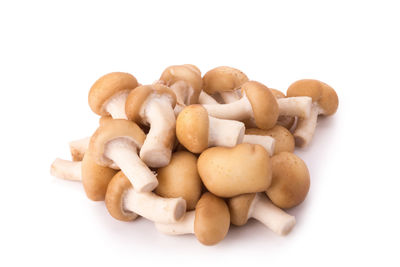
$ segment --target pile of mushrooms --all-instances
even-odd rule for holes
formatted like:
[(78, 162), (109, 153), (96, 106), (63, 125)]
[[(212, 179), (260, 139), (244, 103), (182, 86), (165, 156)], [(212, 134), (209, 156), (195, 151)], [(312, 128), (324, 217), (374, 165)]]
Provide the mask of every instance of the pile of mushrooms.
[(338, 97), (333, 88), (321, 81), (308, 79), (296, 81), (288, 87), (286, 95), (259, 82), (250, 80), (241, 70), (225, 66), (215, 68), (209, 71), (202, 77), (199, 68), (190, 64), (167, 67), (153, 84), (141, 85), (133, 75), (119, 72), (109, 73), (98, 79), (89, 90), (88, 103), (93, 112), (101, 116), (97, 130), (91, 136), (69, 142), (72, 160), (56, 159), (51, 166), (51, 174), (56, 177), (74, 181), (81, 181), (87, 197), (94, 201), (103, 201), (110, 215), (119, 221), (132, 221), (141, 216), (153, 222), (159, 232), (170, 235), (194, 234), (203, 245), (214, 245), (224, 239), (231, 225), (244, 226), (250, 218), (256, 219), (278, 235), (287, 235), (296, 223), (295, 217), (289, 214), (287, 210), (299, 205), (306, 199), (310, 185), (310, 176), (306, 163), (294, 153), (296, 147), (305, 147), (309, 145), (315, 132), (318, 115), (330, 116), (338, 109)]

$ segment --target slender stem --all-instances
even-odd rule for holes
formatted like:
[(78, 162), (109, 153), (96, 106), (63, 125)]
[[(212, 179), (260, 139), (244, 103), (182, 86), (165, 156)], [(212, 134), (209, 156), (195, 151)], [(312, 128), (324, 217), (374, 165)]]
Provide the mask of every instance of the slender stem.
[(131, 90), (124, 90), (118, 93), (117, 93), (110, 98), (104, 105), (105, 110), (111, 115), (113, 119), (127, 119), (127, 117), (125, 111), (125, 106), (126, 100)]
[(203, 91), (201, 91), (199, 97), (199, 103), (202, 104), (219, 104), (214, 98)]
[(302, 147), (306, 147), (311, 141), (315, 131), (316, 126), (320, 108), (319, 108), (318, 104), (314, 103), (313, 103), (310, 114), (307, 118), (298, 118), (297, 126), (293, 134), (295, 138), (296, 147), (297, 146)]
[(312, 98), (310, 97), (305, 96), (303, 97), (293, 97), (281, 98), (277, 99), (277, 100), (279, 107), (279, 115), (284, 116), (297, 116), (303, 118), (307, 118), (310, 114), (312, 106)]
[(90, 137), (86, 137), (81, 139), (72, 141), (69, 143), (70, 151), (73, 161), (80, 161), (82, 160), (85, 153), (88, 148), (90, 140)]
[(81, 161), (75, 161), (63, 160), (58, 158), (52, 163), (50, 172), (52, 176), (63, 179), (75, 181), (81, 181)]
[(209, 128), (208, 147), (215, 146), (233, 147), (242, 142), (245, 130), (244, 123), (238, 121), (230, 120), (226, 120), (214, 118), (209, 115)]
[(184, 215), (183, 219), (176, 223), (166, 224), (159, 223), (155, 223), (156, 229), (160, 232), (170, 235), (194, 234), (194, 229), (195, 211), (189, 211), (191, 212), (186, 212), (185, 217)]
[(263, 146), (269, 154), (271, 157), (274, 153), (275, 147), (275, 139), (269, 136), (253, 135), (244, 135), (243, 142), (243, 143), (256, 144)]
[(227, 104), (206, 104), (202, 106), (207, 110), (209, 115), (218, 118), (222, 119), (237, 120), (242, 121), (252, 117), (253, 114), (252, 107), (246, 96), (243, 96), (240, 100)]

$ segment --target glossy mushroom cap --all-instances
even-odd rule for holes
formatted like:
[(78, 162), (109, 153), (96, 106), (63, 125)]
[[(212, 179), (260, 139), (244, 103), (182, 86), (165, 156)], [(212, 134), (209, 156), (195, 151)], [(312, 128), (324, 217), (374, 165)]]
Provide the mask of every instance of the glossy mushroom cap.
[(236, 89), (240, 88), (241, 85), (249, 80), (245, 74), (239, 70), (234, 68), (225, 66), (221, 66), (213, 69), (209, 71), (204, 75), (203, 80), (203, 90), (210, 95), (221, 92), (226, 92), (233, 91)]
[(272, 166), (272, 181), (271, 185), (266, 192), (268, 196), (275, 205), (281, 208), (286, 209), (296, 206), (303, 202), (307, 195), (310, 185), (310, 178), (308, 169), (304, 161), (294, 154), (287, 152), (281, 152), (271, 158)]
[(196, 237), (202, 244), (207, 245), (214, 245), (223, 240), (228, 232), (230, 224), (230, 216), (228, 207), (224, 200), (221, 199), (208, 192), (207, 192), (202, 195), (196, 206), (194, 226), (194, 230)]
[(284, 127), (279, 125), (275, 125), (273, 128), (266, 130), (255, 128), (246, 129), (245, 133), (249, 135), (253, 135), (270, 136), (275, 139), (275, 146), (274, 153), (275, 155), (280, 153), (284, 151), (289, 152), (294, 152), (295, 146), (295, 141), (293, 136), (289, 130), (288, 130)]
[(230, 214), (231, 223), (237, 226), (241, 226), (247, 223), (249, 215), (250, 208), (254, 199), (256, 195), (255, 193), (251, 193), (247, 194), (243, 194), (229, 199), (228, 203)]
[(104, 117), (109, 115), (104, 108), (104, 104), (114, 95), (123, 91), (135, 89), (139, 84), (134, 76), (128, 73), (118, 72), (113, 72), (103, 76), (96, 81), (90, 89), (88, 99), (89, 105), (93, 112)]

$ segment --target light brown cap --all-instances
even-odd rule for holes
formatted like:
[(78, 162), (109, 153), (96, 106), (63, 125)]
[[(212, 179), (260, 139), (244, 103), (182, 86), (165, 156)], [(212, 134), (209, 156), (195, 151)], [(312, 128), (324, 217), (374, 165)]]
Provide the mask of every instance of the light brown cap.
[(173, 154), (170, 163), (165, 167), (158, 169), (158, 174), (157, 176), (159, 184), (155, 191), (160, 196), (168, 198), (174, 198), (181, 197), (187, 202), (187, 210), (191, 210), (194, 209), (201, 195), (202, 183), (197, 170), (197, 157), (191, 153), (186, 151), (181, 151)]
[(197, 165), (200, 176), (204, 184), (208, 190), (217, 196), (227, 198), (233, 197), (245, 193), (252, 193), (265, 191), (270, 186), (272, 174), (270, 157), (268, 153), (262, 146), (244, 143), (231, 148), (223, 147), (217, 147), (209, 148), (200, 155)]
[(149, 97), (153, 96), (158, 97), (162, 95), (168, 96), (170, 100), (172, 108), (174, 108), (176, 104), (176, 97), (174, 93), (171, 89), (166, 86), (159, 84), (155, 84), (151, 85), (145, 85), (137, 87), (136, 89), (130, 92), (127, 98), (125, 106), (125, 111), (128, 119), (133, 121), (137, 123), (148, 124), (140, 117), (140, 112), (143, 105), (145, 105)]
[(284, 93), (276, 89), (270, 88), (271, 92), (274, 96), (276, 99), (284, 98), (286, 97)]
[(135, 77), (129, 73), (117, 72), (113, 72), (103, 76), (96, 81), (91, 88), (88, 97), (89, 105), (93, 112), (99, 115), (104, 116), (110, 115), (104, 110), (103, 106), (112, 96), (119, 92), (127, 90), (131, 90), (137, 87), (138, 83)]
[(127, 178), (120, 170), (112, 179), (109, 184), (106, 192), (105, 201), (106, 207), (109, 212), (111, 216), (118, 220), (125, 221), (131, 221), (137, 218), (139, 216), (135, 213), (124, 209), (124, 198), (126, 194), (129, 190), (133, 188), (130, 182)]
[(97, 164), (104, 166), (108, 166), (112, 164), (111, 160), (104, 157), (104, 149), (106, 144), (110, 141), (114, 139), (122, 137), (127, 138), (134, 142), (139, 148), (142, 146), (146, 136), (139, 126), (133, 122), (127, 120), (121, 119), (111, 119), (103, 122), (96, 131), (93, 135), (90, 141), (89, 146), (89, 150), (88, 152), (92, 154), (91, 156)]
[(101, 116), (99, 119), (99, 125), (100, 125), (109, 120), (110, 120), (114, 119), (110, 116)]
[(247, 76), (241, 71), (237, 69), (230, 67), (225, 66), (221, 66), (208, 71), (203, 77), (203, 90), (207, 93), (211, 95), (220, 92), (232, 91), (241, 87), (241, 85), (249, 80)]
[(248, 216), (251, 205), (256, 195), (255, 193), (251, 193), (247, 194), (243, 194), (229, 199), (228, 203), (230, 214), (231, 223), (237, 226), (241, 226), (247, 223), (248, 219)]
[(200, 75), (201, 75), (201, 73), (200, 69), (196, 66), (192, 64), (184, 64), (182, 65), (190, 68)]
[(248, 99), (251, 104), (254, 116), (255, 122), (258, 128), (264, 129), (268, 129), (273, 127), (276, 123), (279, 115), (279, 107), (277, 102), (274, 96), (271, 92), (268, 87), (258, 82), (253, 81), (249, 81), (242, 85), (242, 91), (244, 91)]
[(309, 190), (310, 184), (310, 178), (308, 169), (304, 161), (294, 154), (287, 152), (281, 152), (271, 158), (272, 166), (272, 183), (266, 192), (268, 196), (275, 205), (281, 208), (286, 209), (296, 206), (303, 202)]
[(309, 79), (302, 79), (304, 80), (299, 80), (295, 82), (290, 85), (287, 91), (287, 97), (302, 96), (307, 96), (311, 97), (313, 102), (317, 102), (322, 110), (321, 109), (323, 115), (331, 115), (335, 113), (338, 107), (338, 97), (334, 89), (325, 83), (317, 80)]
[(179, 141), (185, 148), (194, 153), (200, 153), (208, 147), (209, 123), (208, 113), (205, 108), (197, 104), (195, 105), (186, 106), (179, 114), (177, 118), (176, 125), (176, 136)]
[(223, 240), (228, 232), (230, 224), (230, 216), (228, 207), (224, 200), (219, 198), (215, 196), (209, 192), (205, 192), (201, 197), (196, 206), (195, 215), (194, 230), (196, 237), (202, 244), (207, 245), (214, 245)]
[(295, 141), (293, 136), (289, 130), (288, 130), (284, 127), (279, 125), (275, 125), (273, 128), (266, 130), (255, 128), (246, 129), (245, 133), (251, 135), (271, 136), (271, 137), (275, 139), (275, 145), (274, 154), (277, 154), (284, 151), (289, 152), (294, 152), (295, 146)]

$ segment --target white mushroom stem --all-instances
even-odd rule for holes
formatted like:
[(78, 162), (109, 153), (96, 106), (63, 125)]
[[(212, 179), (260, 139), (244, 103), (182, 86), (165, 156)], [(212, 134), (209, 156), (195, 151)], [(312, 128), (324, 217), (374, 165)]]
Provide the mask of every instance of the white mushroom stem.
[(297, 116), (303, 118), (307, 118), (310, 114), (312, 106), (312, 97), (303, 96), (301, 97), (293, 97), (281, 98), (277, 99), (277, 102), (279, 106), (279, 115), (282, 116)]
[(131, 90), (123, 90), (113, 95), (104, 105), (104, 109), (111, 115), (113, 119), (127, 119), (127, 117), (125, 111), (125, 106), (126, 100)]
[(184, 215), (186, 210), (186, 202), (182, 197), (176, 198), (163, 198), (151, 192), (143, 193), (139, 193), (132, 189), (131, 189), (126, 192), (124, 198), (123, 205), (125, 210), (131, 211), (154, 222), (165, 223), (174, 223), (181, 219)]
[(149, 100), (147, 102), (144, 108), (142, 117), (150, 124), (150, 130), (141, 149), (140, 154), (141, 159), (150, 167), (165, 167), (170, 161), (173, 144), (175, 140), (175, 130), (176, 120), (173, 108), (169, 99), (166, 95), (159, 97), (153, 97)]
[(139, 157), (137, 154), (137, 147), (135, 143), (127, 138), (121, 137), (122, 138), (117, 138), (108, 142), (105, 148), (104, 155), (107, 158), (113, 161), (116, 166), (118, 166), (125, 175), (130, 181), (136, 191), (141, 192), (149, 192), (155, 189), (158, 184), (158, 180), (154, 174)]
[(238, 144), (242, 143), (243, 137), (244, 137), (245, 127), (244, 123), (237, 121), (231, 120), (227, 120), (219, 119), (209, 116), (209, 128), (208, 145), (209, 147), (216, 146), (233, 147)]
[(75, 181), (81, 181), (81, 161), (73, 161), (65, 160), (57, 158), (58, 159), (55, 159), (51, 166), (50, 172), (52, 176), (63, 179)]
[(239, 100), (240, 99), (240, 95), (238, 94), (236, 90), (232, 91), (225, 91), (219, 92), (219, 93), (223, 100), (225, 104), (228, 104)]
[(317, 122), (318, 115), (321, 114), (321, 110), (318, 104), (317, 103), (313, 103), (310, 114), (307, 118), (298, 118), (297, 126), (293, 134), (294, 136), (296, 145), (300, 147), (304, 147), (308, 145), (312, 139), (312, 138), (314, 134)]
[(199, 103), (202, 104), (219, 104), (214, 98), (203, 91), (201, 91), (199, 97)]
[(253, 116), (253, 112), (252, 107), (247, 97), (243, 96), (240, 100), (227, 104), (206, 104), (202, 106), (207, 110), (209, 115), (220, 119), (237, 120), (242, 121), (249, 118)]
[(254, 218), (261, 222), (270, 229), (274, 232), (280, 235), (285, 235), (289, 233), (295, 225), (296, 221), (294, 216), (288, 214), (276, 206), (268, 199), (264, 193), (257, 193), (250, 207), (249, 211), (248, 218)]
[(243, 143), (256, 144), (263, 146), (269, 154), (271, 157), (274, 153), (275, 145), (275, 139), (269, 136), (253, 135), (245, 135), (244, 134)]
[(194, 234), (195, 211), (189, 211), (191, 212), (186, 212), (186, 213), (183, 218), (183, 219), (178, 222), (169, 224), (155, 223), (155, 226), (158, 231), (165, 234), (170, 235)]
[(90, 137), (87, 137), (69, 142), (70, 152), (73, 160), (76, 161), (81, 161), (83, 158), (84, 154), (87, 150), (89, 145), (90, 139)]

